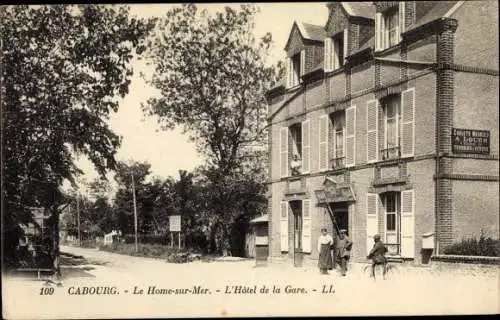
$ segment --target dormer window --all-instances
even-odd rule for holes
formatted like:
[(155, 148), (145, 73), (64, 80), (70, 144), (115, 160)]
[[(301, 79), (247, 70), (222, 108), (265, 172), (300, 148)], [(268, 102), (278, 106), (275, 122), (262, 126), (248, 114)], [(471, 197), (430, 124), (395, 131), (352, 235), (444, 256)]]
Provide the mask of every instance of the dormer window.
[(332, 37), (327, 37), (324, 42), (325, 54), (325, 67), (324, 65), (325, 71), (331, 71), (336, 70), (342, 67), (345, 62), (347, 38), (347, 29), (345, 29), (344, 32), (341, 32)]
[(385, 39), (384, 47), (386, 48), (391, 47), (399, 43), (400, 38), (399, 23), (399, 11), (397, 7), (387, 11), (383, 16), (384, 22), (384, 41)]
[(292, 88), (299, 85), (301, 82), (301, 78), (305, 73), (305, 50), (303, 50), (298, 53), (288, 58), (287, 69), (287, 88)]
[(396, 45), (401, 41), (401, 34), (404, 30), (404, 19), (405, 3), (401, 1), (398, 6), (392, 7), (383, 12), (376, 13), (376, 50), (378, 51), (387, 49)]

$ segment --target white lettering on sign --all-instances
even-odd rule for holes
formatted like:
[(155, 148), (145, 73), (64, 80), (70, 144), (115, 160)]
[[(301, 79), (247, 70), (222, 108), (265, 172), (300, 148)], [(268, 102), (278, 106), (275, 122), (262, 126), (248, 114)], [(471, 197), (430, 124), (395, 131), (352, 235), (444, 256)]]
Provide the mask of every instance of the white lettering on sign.
[(173, 216), (169, 216), (169, 230), (172, 232), (180, 232), (181, 230), (181, 217), (180, 215), (177, 215)]

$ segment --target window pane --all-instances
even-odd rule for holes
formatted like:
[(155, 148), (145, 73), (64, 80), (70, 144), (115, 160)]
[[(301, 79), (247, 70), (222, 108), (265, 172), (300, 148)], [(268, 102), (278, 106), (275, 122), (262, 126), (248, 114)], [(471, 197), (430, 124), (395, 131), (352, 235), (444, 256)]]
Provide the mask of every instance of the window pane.
[(396, 229), (396, 214), (387, 214), (387, 231), (395, 231)]
[(336, 133), (336, 142), (335, 140), (336, 146), (336, 151), (335, 158), (339, 158), (343, 157), (344, 153), (343, 151), (344, 147), (344, 143), (343, 130), (338, 130)]

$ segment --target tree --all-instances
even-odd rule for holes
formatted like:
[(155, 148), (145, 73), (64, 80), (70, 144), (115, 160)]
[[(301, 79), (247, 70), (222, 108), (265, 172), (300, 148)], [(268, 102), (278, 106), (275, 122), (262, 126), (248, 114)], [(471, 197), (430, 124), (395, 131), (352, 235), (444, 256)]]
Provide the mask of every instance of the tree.
[(82, 172), (75, 165), (72, 153), (83, 154), (91, 160), (101, 175), (115, 166), (115, 154), (121, 140), (110, 128), (106, 121), (110, 112), (118, 110), (118, 98), (127, 94), (132, 72), (130, 65), (134, 54), (141, 54), (147, 37), (154, 26), (155, 21), (131, 18), (127, 7), (119, 6), (75, 5), (23, 6), (0, 6), (0, 32), (2, 39), (1, 73), (2, 133), (3, 142), (2, 159), (4, 173), (3, 200), (5, 242), (10, 244), (5, 250), (6, 260), (16, 260), (13, 256), (18, 235), (14, 232), (20, 223), (27, 223), (32, 218), (25, 206), (42, 206), (54, 213), (54, 223), (57, 223), (57, 209), (62, 199), (59, 187), (66, 178), (74, 183), (74, 177)]
[(170, 129), (179, 125), (207, 158), (208, 176), (211, 187), (212, 213), (218, 217), (212, 225), (219, 230), (227, 248), (228, 233), (226, 229), (233, 221), (234, 214), (226, 214), (230, 209), (233, 190), (231, 181), (239, 181), (247, 177), (247, 171), (255, 171), (261, 174), (264, 164), (265, 122), (266, 113), (265, 92), (276, 82), (278, 73), (275, 67), (266, 66), (266, 59), (272, 39), (270, 33), (257, 40), (253, 35), (254, 17), (258, 10), (253, 5), (242, 5), (239, 11), (226, 7), (225, 11), (210, 16), (204, 11), (199, 12), (196, 6), (190, 3), (173, 9), (158, 23), (159, 33), (149, 48), (148, 55), (156, 70), (149, 82), (160, 91), (160, 96), (151, 98), (143, 108), (147, 114), (156, 116), (164, 129)]
[(275, 68), (266, 66), (265, 61), (271, 41), (270, 33), (257, 41), (252, 34), (254, 26), (253, 18), (258, 9), (249, 5), (242, 5), (239, 11), (227, 7), (224, 13), (218, 13), (214, 16), (207, 16), (206, 11), (199, 12), (194, 4), (187, 4), (179, 8), (172, 9), (158, 25), (161, 31), (149, 48), (148, 57), (155, 67), (155, 71), (150, 83), (161, 92), (161, 96), (152, 98), (143, 107), (146, 113), (157, 116), (164, 129), (170, 129), (179, 124), (189, 136), (198, 145), (198, 150), (206, 155), (211, 165), (218, 167), (222, 172), (229, 173), (240, 164), (242, 152), (247, 145), (262, 139), (266, 113), (264, 97), (265, 93), (275, 81)]

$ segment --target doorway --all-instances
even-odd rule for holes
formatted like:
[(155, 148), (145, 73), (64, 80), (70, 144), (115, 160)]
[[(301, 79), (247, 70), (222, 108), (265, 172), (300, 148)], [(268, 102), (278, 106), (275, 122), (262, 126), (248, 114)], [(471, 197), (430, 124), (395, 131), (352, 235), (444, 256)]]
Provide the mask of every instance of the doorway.
[(347, 230), (347, 235), (349, 235), (349, 230), (348, 207), (348, 203), (346, 202), (336, 202), (334, 203), (330, 203), (331, 211), (333, 212), (333, 216), (334, 232), (339, 233), (337, 232), (343, 229)]
[(302, 267), (303, 263), (302, 236), (302, 201), (299, 200), (289, 201), (292, 213), (293, 219), (292, 227), (293, 241), (293, 258), (295, 267)]

